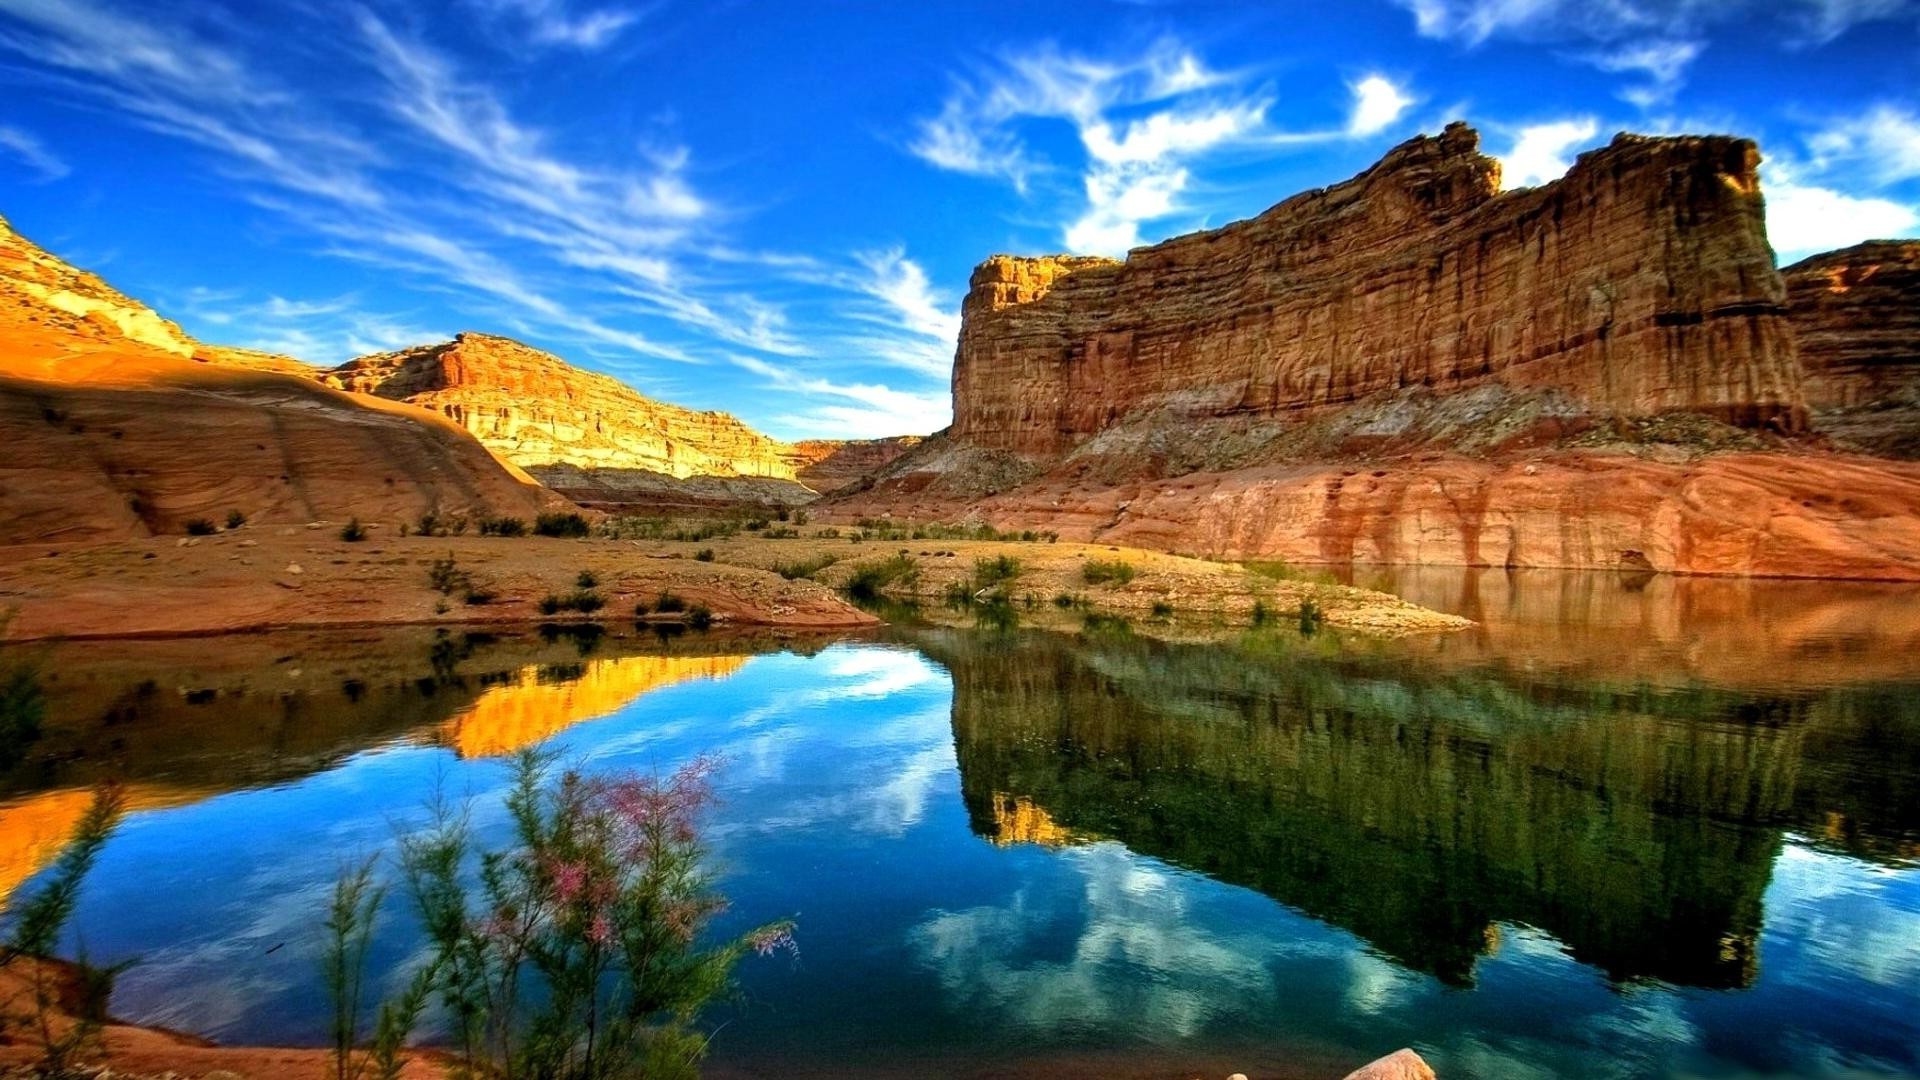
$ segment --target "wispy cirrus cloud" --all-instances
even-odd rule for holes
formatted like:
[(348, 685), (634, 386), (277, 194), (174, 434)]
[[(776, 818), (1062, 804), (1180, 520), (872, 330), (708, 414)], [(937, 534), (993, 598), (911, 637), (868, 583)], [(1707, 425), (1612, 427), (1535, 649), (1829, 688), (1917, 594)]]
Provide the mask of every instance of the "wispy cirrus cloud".
[(57, 180), (69, 175), (71, 170), (65, 161), (48, 149), (33, 133), (14, 126), (0, 125), (0, 158), (10, 157), (29, 170), (42, 182)]
[(524, 39), (541, 46), (562, 46), (591, 51), (607, 47), (645, 16), (645, 9), (625, 7), (576, 8), (563, 0), (473, 0), (474, 6), (484, 15), (503, 22)]
[(798, 437), (806, 431), (834, 431), (842, 437), (868, 438), (930, 432), (946, 426), (951, 420), (951, 403), (946, 387), (922, 392), (902, 391), (879, 383), (835, 380), (806, 374), (754, 357), (737, 355), (731, 358), (738, 367), (763, 379), (767, 385), (824, 401), (774, 419), (774, 433), (783, 437)]
[(251, 295), (244, 290), (197, 287), (171, 299), (176, 308), (223, 330), (222, 340), (233, 345), (292, 356), (327, 367), (367, 353), (391, 351), (450, 336), (452, 329), (427, 326), (406, 313), (384, 313), (371, 309), (365, 297), (352, 293), (319, 299), (290, 299), (275, 295)]
[[(1163, 37), (1136, 55), (1111, 59), (1066, 52), (1050, 45), (1007, 55), (957, 83), (936, 114), (920, 119), (907, 151), (943, 170), (1002, 179), (1026, 194), (1036, 178), (1070, 171), (1079, 174), (1078, 195), (1060, 200), (1071, 206), (1060, 226), (1061, 241), (1073, 252), (1119, 255), (1142, 242), (1142, 227), (1192, 213), (1187, 203), (1196, 164), (1230, 155), (1271, 151), (1274, 147), (1377, 134), (1399, 119), (1413, 99), (1383, 76), (1371, 75), (1352, 87), (1356, 105), (1345, 124), (1318, 131), (1283, 131), (1270, 122), (1274, 94), (1244, 73), (1217, 70), (1179, 41)], [(1081, 160), (1066, 167), (1037, 151), (1022, 133), (1030, 124), (1069, 124), (1077, 137)]]

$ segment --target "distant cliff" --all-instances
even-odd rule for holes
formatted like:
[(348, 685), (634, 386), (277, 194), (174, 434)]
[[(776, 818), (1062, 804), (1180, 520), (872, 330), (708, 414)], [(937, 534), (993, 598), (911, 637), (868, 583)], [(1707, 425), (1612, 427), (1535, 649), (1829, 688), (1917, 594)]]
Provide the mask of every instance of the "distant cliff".
[(793, 444), (790, 459), (795, 465), (798, 478), (811, 489), (822, 494), (828, 494), (859, 483), (924, 441), (920, 435), (908, 435), (864, 440), (803, 440)]

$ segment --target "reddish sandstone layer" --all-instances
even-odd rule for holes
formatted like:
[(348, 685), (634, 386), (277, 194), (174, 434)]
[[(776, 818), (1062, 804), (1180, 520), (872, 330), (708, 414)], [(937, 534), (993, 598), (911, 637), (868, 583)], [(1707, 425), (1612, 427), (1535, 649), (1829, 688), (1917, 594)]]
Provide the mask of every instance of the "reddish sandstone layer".
[(278, 358), (202, 345), (138, 302), (46, 253), (0, 223), (0, 444), (0, 543), (121, 539), (180, 531), (195, 517), (221, 523), (235, 509), (251, 520), (289, 522), (350, 518), (410, 520), (429, 510), (530, 516), (560, 501), (493, 457), (461, 429), (422, 409), (352, 396), (275, 369)]
[(788, 446), (752, 430), (727, 413), (695, 411), (648, 399), (617, 379), (578, 368), (555, 356), (502, 337), (464, 332), (449, 342), (357, 358), (325, 374), (325, 381), (342, 389), (410, 403), (437, 411), (470, 431), (501, 458), (531, 471), (557, 465), (575, 470), (647, 471), (675, 478), (698, 476), (795, 479)]
[(1819, 429), (1847, 446), (1903, 457), (1920, 457), (1920, 240), (1870, 242), (1809, 258), (1782, 271), (1789, 291), (1789, 304), (1805, 375), (1805, 392)]
[(1498, 192), (1498, 163), (1479, 153), (1477, 133), (1457, 123), (1440, 136), (1413, 138), (1353, 180), (1292, 197), (1252, 220), (1134, 250), (1125, 261), (994, 256), (973, 274), (953, 376), (956, 442), (1031, 455), (1059, 455), (1135, 413), (1162, 412), (1175, 419), (1297, 414), (1347, 405), (1374, 394), (1415, 386), (1454, 391), (1492, 380), (1520, 390), (1563, 390), (1596, 410), (1636, 416), (1688, 409), (1745, 424), (1797, 429), (1804, 415), (1783, 287), (1766, 240), (1754, 144), (1737, 138), (1620, 138), (1582, 157), (1565, 178), (1541, 188)]
[(909, 435), (865, 440), (803, 440), (792, 444), (791, 460), (799, 480), (815, 492), (828, 494), (859, 483), (894, 461), (922, 442), (922, 437)]

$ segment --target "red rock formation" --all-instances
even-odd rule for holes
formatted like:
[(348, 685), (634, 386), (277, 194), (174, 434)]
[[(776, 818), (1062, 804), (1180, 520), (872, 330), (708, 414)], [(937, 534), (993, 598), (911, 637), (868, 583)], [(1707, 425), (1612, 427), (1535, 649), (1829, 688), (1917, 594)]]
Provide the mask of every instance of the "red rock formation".
[(464, 332), (449, 342), (357, 358), (325, 374), (325, 382), (342, 389), (410, 403), (437, 411), (470, 431), (499, 456), (539, 476), (547, 467), (564, 467), (563, 482), (593, 487), (580, 471), (649, 472), (675, 478), (702, 476), (795, 480), (788, 446), (750, 429), (727, 413), (694, 411), (646, 398), (618, 379), (576, 368), (557, 357), (503, 337)]
[(1810, 258), (1783, 270), (1804, 374), (1805, 393), (1819, 429), (1848, 446), (1903, 457), (1920, 457), (1920, 240), (1869, 242)]
[[(1053, 528), (1065, 536), (1232, 557), (1299, 561), (1631, 568), (1696, 573), (1920, 580), (1920, 466), (1831, 453), (1795, 436), (1807, 419), (1785, 288), (1766, 241), (1753, 144), (1733, 138), (1618, 138), (1545, 188), (1497, 193), (1498, 164), (1478, 154), (1475, 133), (1457, 124), (1437, 138), (1415, 138), (1351, 181), (1299, 195), (1248, 221), (1133, 251), (1126, 261), (994, 256), (975, 270), (955, 363), (954, 427), (884, 469), (871, 489), (839, 496), (830, 514), (950, 519), (972, 513), (1002, 527)], [(1894, 281), (1880, 279), (1881, 296), (1860, 301), (1878, 313)]]
[(309, 377), (279, 373), (272, 358), (201, 345), (146, 307), (40, 249), (0, 223), (0, 445), (0, 543), (116, 539), (179, 531), (194, 517), (220, 522), (234, 509), (256, 522), (411, 520), (428, 511), (528, 515), (560, 501), (497, 461), (466, 433), (434, 414), (397, 403), (369, 401), (320, 386)]
[(865, 480), (922, 442), (921, 436), (897, 436), (886, 438), (859, 440), (805, 440), (792, 444), (791, 460), (799, 480), (815, 492), (829, 494)]
[(1041, 456), (1067, 451), (1130, 414), (1162, 410), (1173, 418), (1295, 414), (1345, 405), (1374, 394), (1416, 385), (1451, 390), (1493, 380), (1518, 389), (1559, 389), (1600, 410), (1634, 415), (1691, 409), (1747, 425), (1801, 426), (1803, 411), (1783, 288), (1766, 242), (1754, 144), (1737, 138), (1621, 138), (1582, 157), (1565, 178), (1541, 188), (1498, 193), (1498, 163), (1478, 153), (1478, 134), (1457, 123), (1440, 136), (1411, 139), (1353, 180), (1290, 198), (1254, 219), (1133, 251), (1125, 261), (994, 256), (973, 274), (953, 376), (956, 441)]

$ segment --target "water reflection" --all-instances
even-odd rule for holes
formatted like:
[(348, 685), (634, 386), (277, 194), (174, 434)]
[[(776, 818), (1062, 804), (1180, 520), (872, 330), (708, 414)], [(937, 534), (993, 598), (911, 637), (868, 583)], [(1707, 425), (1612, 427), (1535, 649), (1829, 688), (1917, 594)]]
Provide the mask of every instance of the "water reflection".
[[(97, 779), (128, 782), (140, 807), (105, 854), (80, 913), (90, 950), (104, 961), (140, 954), (115, 1006), (131, 1016), (236, 1040), (323, 1041), (307, 938), (338, 859), (379, 849), (435, 789), (487, 793), (502, 773), (492, 755), (541, 741), (595, 767), (656, 768), (716, 749), (731, 759), (713, 832), (717, 868), (743, 919), (800, 914), (802, 963), (748, 970), (747, 1001), (716, 1044), (715, 1076), (1331, 1075), (1399, 1044), (1417, 1044), (1449, 1077), (1914, 1074), (1920, 1063), (1920, 682), (1895, 590), (1783, 591), (1471, 574), (1407, 586), (1477, 606), (1474, 632), (1384, 645), (1281, 629), (1210, 644), (1169, 644), (1095, 625), (1079, 635), (920, 626), (857, 642), (701, 635), (398, 632), (61, 647), (39, 654), (49, 708), (47, 732), (0, 782), (0, 871), (30, 874)], [(407, 956), (416, 944), (402, 918), (376, 944), (376, 968)]]

